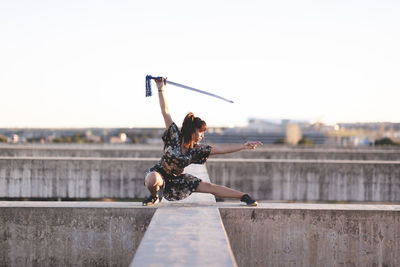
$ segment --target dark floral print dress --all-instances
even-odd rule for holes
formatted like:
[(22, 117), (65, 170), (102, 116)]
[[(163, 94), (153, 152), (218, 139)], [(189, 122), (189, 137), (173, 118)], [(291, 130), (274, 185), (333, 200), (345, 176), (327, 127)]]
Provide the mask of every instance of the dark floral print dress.
[(183, 154), (181, 149), (182, 137), (181, 133), (175, 123), (172, 123), (168, 129), (163, 134), (162, 139), (164, 143), (164, 154), (159, 162), (148, 171), (151, 172), (157, 172), (162, 175), (164, 182), (164, 186), (163, 197), (170, 201), (181, 200), (187, 197), (196, 190), (202, 180), (201, 179), (189, 174), (183, 173), (185, 167), (192, 163), (199, 164), (205, 163), (211, 152), (211, 146), (202, 144), (195, 144), (191, 150), (190, 146)]

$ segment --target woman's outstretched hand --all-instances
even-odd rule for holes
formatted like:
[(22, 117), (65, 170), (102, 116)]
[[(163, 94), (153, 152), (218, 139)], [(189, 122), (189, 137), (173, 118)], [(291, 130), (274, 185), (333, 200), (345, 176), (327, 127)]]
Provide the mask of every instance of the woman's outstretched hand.
[(254, 149), (258, 146), (264, 145), (260, 142), (247, 142), (243, 145), (244, 149)]
[(159, 91), (165, 90), (164, 89), (164, 78), (162, 77), (158, 79), (155, 79), (155, 81)]

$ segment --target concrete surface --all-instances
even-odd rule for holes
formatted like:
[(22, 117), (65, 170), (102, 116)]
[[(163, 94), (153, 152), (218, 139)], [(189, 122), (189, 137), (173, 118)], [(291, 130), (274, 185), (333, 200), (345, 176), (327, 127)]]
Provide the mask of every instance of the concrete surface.
[[(224, 228), (217, 208), (215, 205), (215, 198), (210, 194), (194, 193), (189, 197), (182, 201), (173, 202), (163, 201), (159, 204), (156, 212), (130, 266), (132, 267), (157, 266), (237, 266)], [(191, 165), (185, 169), (185, 172), (190, 173), (200, 178), (204, 181), (210, 181), (204, 165)]]
[(400, 266), (400, 206), (390, 205), (330, 205), (316, 204), (312, 205), (300, 204), (263, 204), (256, 208), (240, 208), (227, 205), (219, 209), (237, 261), (238, 266)]
[(159, 160), (158, 158), (142, 158), (138, 159), (130, 158), (51, 158), (47, 157), (37, 158), (32, 158), (26, 157), (22, 158), (0, 157), (0, 197), (7, 198), (109, 198), (141, 198), (145, 197), (144, 177), (147, 170)]
[(400, 202), (400, 161), (354, 161), (320, 160), (280, 160), (246, 159), (210, 159), (207, 163), (208, 174), (214, 183), (221, 184), (242, 191), (247, 192), (257, 199), (264, 200), (317, 201), (379, 201)]
[(155, 208), (143, 208), (136, 203), (103, 203), (89, 202), (85, 203), (51, 202), (0, 202), (0, 266), (128, 266), (131, 261), (140, 242), (155, 211)]

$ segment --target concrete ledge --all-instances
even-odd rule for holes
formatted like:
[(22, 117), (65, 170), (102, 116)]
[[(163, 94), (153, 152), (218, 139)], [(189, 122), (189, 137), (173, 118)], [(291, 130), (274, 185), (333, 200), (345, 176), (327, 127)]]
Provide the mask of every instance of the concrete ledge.
[(140, 242), (155, 211), (151, 208), (143, 208), (132, 203), (96, 203), (92, 202), (84, 203), (50, 202), (0, 202), (0, 261), (0, 266), (128, 266), (131, 261)]
[(154, 157), (161, 158), (162, 154), (162, 146), (110, 146), (88, 145), (83, 146), (73, 145), (44, 145), (40, 146), (30, 145), (8, 146), (0, 146), (0, 156), (5, 157), (103, 157), (107, 158), (112, 157), (123, 158)]
[[(162, 155), (162, 145), (93, 145), (56, 144), (46, 145), (10, 145), (0, 144), (0, 156), (21, 157), (122, 157), (126, 158), (135, 157), (155, 157), (160, 158)], [(361, 149), (337, 148), (322, 147), (314, 148), (290, 147), (268, 146), (264, 146), (254, 150), (247, 150), (231, 154), (219, 155), (214, 155), (213, 158), (246, 158), (269, 159), (321, 159), (344, 160), (400, 160), (400, 149), (383, 149), (370, 147)]]
[[(143, 267), (144, 266), (237, 266), (217, 208), (215, 205), (215, 199), (211, 194), (194, 193), (188, 198), (182, 201), (174, 202), (163, 201), (155, 213), (147, 231), (138, 249), (131, 266)], [(191, 165), (184, 171), (200, 178), (204, 181), (210, 181), (204, 165)]]
[(143, 239), (132, 263), (131, 266), (237, 266), (219, 214), (217, 208), (213, 206), (187, 207), (178, 207), (163, 207), (158, 209)]
[(259, 163), (320, 163), (343, 164), (372, 164), (370, 163), (379, 164), (400, 164), (400, 161), (396, 161), (374, 160), (343, 160), (321, 159), (272, 159), (252, 158), (216, 158), (206, 161), (209, 162), (221, 162), (242, 163), (246, 163), (250, 162)]
[(263, 204), (256, 208), (239, 208), (227, 207), (219, 209), (237, 261), (238, 266), (400, 266), (400, 206), (380, 205), (335, 205)]
[(313, 160), (317, 159), (338, 160), (369, 160), (398, 161), (400, 160), (400, 149), (389, 150), (372, 148), (360, 149), (348, 149), (342, 148), (338, 149), (332, 148), (301, 148), (297, 147), (289, 148), (276, 148), (272, 147), (266, 148), (261, 147), (256, 150), (247, 150), (232, 154), (224, 155), (217, 155), (216, 158), (238, 158), (249, 159), (253, 158), (260, 159), (296, 159)]
[(328, 201), (387, 201), (396, 202), (400, 201), (400, 161), (371, 161), (317, 160), (287, 160), (243, 159), (210, 159), (207, 163), (208, 172), (213, 182), (252, 194), (256, 199), (273, 200)]

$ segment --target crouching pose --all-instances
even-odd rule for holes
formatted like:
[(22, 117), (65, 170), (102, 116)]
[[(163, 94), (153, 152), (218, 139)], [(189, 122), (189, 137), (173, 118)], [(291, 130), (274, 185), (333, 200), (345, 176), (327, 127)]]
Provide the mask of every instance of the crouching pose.
[(145, 184), (151, 194), (148, 198), (143, 201), (144, 206), (152, 205), (160, 202), (158, 191), (163, 187), (162, 196), (171, 201), (184, 199), (194, 192), (205, 193), (210, 193), (219, 198), (236, 198), (250, 206), (256, 206), (257, 202), (248, 195), (239, 191), (231, 189), (227, 187), (206, 182), (190, 174), (183, 173), (185, 167), (192, 163), (202, 164), (205, 163), (209, 155), (231, 153), (246, 149), (254, 149), (259, 145), (263, 145), (259, 142), (248, 142), (243, 144), (224, 146), (211, 146), (199, 143), (202, 139), (206, 130), (206, 123), (202, 120), (191, 113), (187, 114), (184, 120), (180, 131), (175, 123), (173, 122), (168, 109), (164, 95), (164, 82), (162, 78), (156, 80), (159, 94), (159, 99), (161, 110), (166, 126), (166, 130), (162, 137), (164, 144), (164, 154), (159, 162), (149, 170), (145, 178)]

